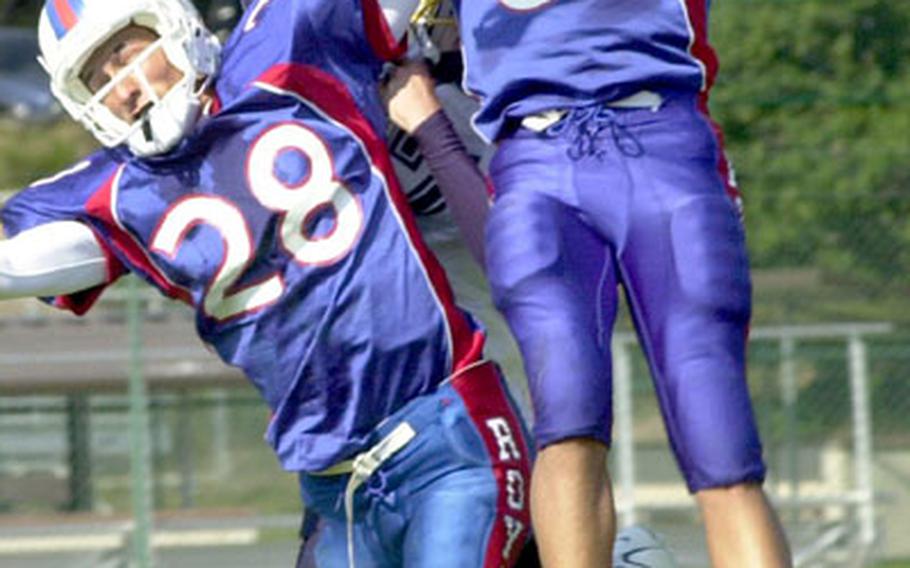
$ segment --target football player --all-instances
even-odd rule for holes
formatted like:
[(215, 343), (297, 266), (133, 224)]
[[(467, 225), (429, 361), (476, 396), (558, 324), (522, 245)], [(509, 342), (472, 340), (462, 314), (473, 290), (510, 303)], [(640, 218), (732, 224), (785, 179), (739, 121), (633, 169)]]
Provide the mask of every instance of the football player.
[(106, 147), (61, 173), (30, 186), (8, 202), (1, 216), (9, 239), (0, 245), (0, 296), (45, 296), (56, 305), (82, 314), (120, 276), (131, 271), (166, 295), (194, 307), (198, 334), (227, 363), (242, 368), (273, 411), (266, 437), (286, 470), (298, 472), (303, 501), (320, 519), (311, 550), (319, 566), (510, 566), (527, 538), (529, 454), (520, 417), (495, 365), (483, 358), (485, 334), (468, 313), (457, 307), (443, 271), (421, 239), (394, 174), (382, 134), (385, 124), (378, 86), (382, 64), (403, 55), (402, 35), (413, 7), (400, 0), (259, 0), (250, 5), (222, 51), (187, 0), (46, 0), (39, 27), (42, 57), (54, 94)]
[(537, 453), (532, 484), (532, 511), (543, 562), (547, 567), (602, 567), (608, 565), (614, 532), (614, 505), (606, 463), (611, 437), (611, 332), (618, 304), (617, 286), (623, 288), (651, 370), (671, 444), (681, 470), (703, 513), (712, 562), (720, 567), (776, 567), (790, 564), (786, 540), (762, 488), (766, 470), (745, 377), (745, 347), (751, 308), (750, 276), (738, 196), (723, 152), (721, 136), (707, 113), (707, 95), (717, 72), (717, 60), (707, 38), (709, 0), (454, 0), (466, 61), (466, 86), (482, 100), (474, 126), (499, 147), (490, 167), (496, 197), (487, 223), (485, 255), (494, 301), (505, 316), (521, 348), (532, 395)]

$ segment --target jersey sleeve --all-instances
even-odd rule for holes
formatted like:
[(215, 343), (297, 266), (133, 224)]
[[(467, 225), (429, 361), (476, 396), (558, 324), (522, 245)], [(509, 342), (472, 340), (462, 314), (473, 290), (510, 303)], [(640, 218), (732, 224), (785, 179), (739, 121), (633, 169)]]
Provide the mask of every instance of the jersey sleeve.
[[(259, 0), (248, 8), (228, 43), (228, 57), (243, 60), (246, 67), (255, 68), (272, 63), (296, 63), (311, 64), (315, 61), (347, 56), (353, 62), (379, 64), (399, 59), (405, 55), (407, 48), (406, 34), (400, 39), (393, 33), (385, 16), (381, 0)], [(327, 52), (321, 48), (332, 47)]]
[(332, 48), (323, 53), (330, 55), (332, 59), (341, 60), (348, 64), (363, 62), (379, 65), (397, 60), (404, 56), (407, 49), (406, 36), (400, 40), (396, 38), (391, 30), (384, 14), (380, 0), (335, 0), (329, 3), (322, 0), (299, 0), (306, 8), (306, 16), (309, 21), (311, 31), (323, 46)]
[(343, 80), (355, 94), (359, 88), (374, 88), (385, 62), (401, 58), (406, 52), (406, 39), (396, 39), (386, 20), (380, 0), (257, 0), (247, 8), (224, 48), (222, 65), (216, 86), (220, 102), (228, 103), (247, 92), (249, 85), (277, 66), (296, 65), (313, 66)]
[(41, 299), (53, 305), (80, 315), (89, 310), (106, 287), (126, 272), (125, 266), (120, 262), (107, 241), (103, 230), (87, 211), (86, 205), (95, 193), (103, 189), (117, 170), (118, 164), (114, 156), (108, 151), (102, 150), (52, 177), (37, 181), (7, 201), (0, 212), (0, 217), (5, 235), (11, 237), (32, 228), (56, 221), (80, 221), (91, 228), (107, 261), (106, 282), (98, 286), (72, 294)]

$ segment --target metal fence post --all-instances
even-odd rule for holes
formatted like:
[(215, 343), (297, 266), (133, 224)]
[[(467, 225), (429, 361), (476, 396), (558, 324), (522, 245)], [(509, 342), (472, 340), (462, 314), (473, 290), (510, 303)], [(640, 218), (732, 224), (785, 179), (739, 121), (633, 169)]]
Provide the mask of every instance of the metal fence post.
[(192, 508), (195, 504), (196, 483), (195, 478), (195, 453), (191, 416), (193, 403), (188, 392), (184, 390), (178, 394), (177, 405), (177, 426), (178, 430), (177, 443), (177, 452), (179, 461), (181, 508), (187, 509)]
[(617, 476), (621, 490), (623, 505), (619, 512), (621, 526), (627, 527), (637, 523), (637, 515), (635, 495), (635, 483), (634, 444), (631, 362), (629, 352), (629, 342), (617, 337), (612, 343), (613, 353), (613, 379), (616, 415), (616, 456)]
[(214, 474), (219, 479), (227, 478), (232, 468), (232, 459), (230, 451), (230, 420), (228, 406), (228, 397), (226, 389), (218, 389), (212, 394), (214, 405), (212, 417), (213, 429), (213, 438), (212, 442), (214, 467)]
[(83, 393), (68, 395), (66, 401), (69, 465), (69, 486), (70, 496), (69, 509), (73, 511), (92, 511), (94, 503), (92, 473), (90, 416), (89, 397)]
[(872, 429), (869, 405), (867, 351), (862, 336), (858, 333), (854, 333), (849, 336), (848, 343), (849, 373), (852, 395), (854, 458), (854, 471), (856, 488), (861, 497), (858, 511), (860, 544), (869, 549), (875, 542), (875, 518), (872, 461)]
[(148, 397), (143, 376), (141, 314), (138, 283), (135, 277), (130, 277), (127, 286), (127, 313), (130, 349), (129, 362), (129, 413), (131, 485), (134, 524), (133, 528), (130, 564), (138, 568), (150, 568), (153, 564), (151, 545), (151, 461), (149, 437)]
[(799, 442), (797, 434), (798, 428), (796, 416), (796, 407), (798, 395), (795, 358), (795, 338), (789, 334), (783, 334), (780, 340), (780, 365), (781, 395), (784, 408), (784, 428), (788, 434), (785, 438), (785, 458), (786, 465), (783, 469), (786, 473), (790, 501), (793, 505), (792, 514), (798, 517), (798, 510), (796, 506), (799, 500), (799, 477), (798, 450)]

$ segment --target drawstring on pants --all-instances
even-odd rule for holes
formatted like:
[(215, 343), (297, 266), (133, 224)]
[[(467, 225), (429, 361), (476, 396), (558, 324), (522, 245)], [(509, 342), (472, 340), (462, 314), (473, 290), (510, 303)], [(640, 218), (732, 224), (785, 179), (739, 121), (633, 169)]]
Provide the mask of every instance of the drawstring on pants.
[(354, 458), (352, 465), (352, 471), (346, 487), (344, 497), (347, 531), (347, 545), (349, 568), (355, 568), (354, 543), (354, 535), (353, 530), (354, 520), (353, 505), (355, 492), (383, 463), (408, 444), (416, 435), (416, 431), (406, 422), (402, 422), (377, 444), (367, 451), (360, 454)]
[(638, 157), (644, 154), (644, 149), (639, 141), (627, 127), (616, 120), (616, 110), (601, 104), (573, 109), (557, 122), (544, 130), (543, 135), (550, 138), (571, 138), (571, 145), (567, 153), (574, 162), (586, 157), (594, 157), (602, 160), (608, 151), (602, 147), (603, 135), (605, 131), (609, 130), (615, 146), (626, 157)]

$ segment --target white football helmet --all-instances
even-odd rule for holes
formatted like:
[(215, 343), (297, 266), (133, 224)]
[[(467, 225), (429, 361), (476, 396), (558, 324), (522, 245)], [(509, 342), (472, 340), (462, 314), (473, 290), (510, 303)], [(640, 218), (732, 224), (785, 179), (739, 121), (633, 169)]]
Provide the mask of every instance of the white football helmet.
[[(194, 125), (200, 113), (199, 96), (213, 80), (220, 64), (220, 43), (206, 28), (195, 8), (188, 0), (46, 0), (39, 22), (40, 62), (50, 76), (51, 90), (72, 117), (83, 124), (103, 145), (110, 147), (126, 143), (134, 154), (141, 156), (160, 154), (174, 147)], [(111, 37), (131, 24), (144, 27), (155, 32), (159, 38), (105, 85), (93, 94), (80, 78), (81, 69), (95, 50)], [(104, 99), (119, 82), (133, 75), (149, 97), (151, 105), (141, 118), (130, 124), (114, 115), (103, 103)], [(142, 72), (141, 64), (160, 47), (170, 62), (184, 75), (162, 98), (156, 95)]]

